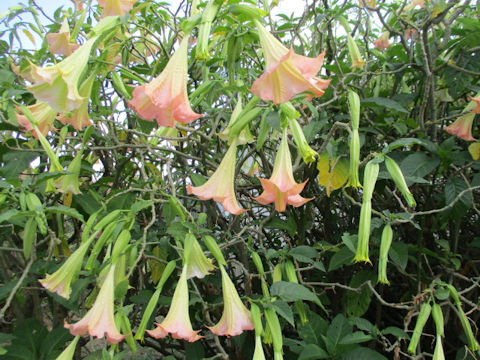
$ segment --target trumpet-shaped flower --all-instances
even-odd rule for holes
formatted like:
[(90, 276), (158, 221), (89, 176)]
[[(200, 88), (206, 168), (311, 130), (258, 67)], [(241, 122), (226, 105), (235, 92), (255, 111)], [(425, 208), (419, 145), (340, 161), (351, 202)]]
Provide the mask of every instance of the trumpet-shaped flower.
[(104, 8), (101, 15), (102, 18), (109, 16), (123, 16), (133, 8), (133, 5), (139, 0), (98, 0), (98, 5)]
[(70, 34), (69, 27), (67, 19), (64, 20), (58, 33), (50, 33), (46, 35), (47, 42), (49, 46), (49, 50), (54, 54), (63, 55), (68, 56), (72, 54), (72, 52), (79, 48), (80, 45), (70, 42)]
[(451, 134), (468, 141), (473, 141), (477, 140), (472, 136), (472, 124), (475, 116), (475, 112), (470, 112), (459, 117), (455, 122), (448, 126), (443, 129)]
[(212, 261), (206, 257), (201, 248), (200, 245), (194, 235), (190, 233), (186, 234), (184, 250), (185, 262), (187, 265), (187, 279), (194, 277), (202, 278), (210, 273), (215, 267), (212, 263)]
[[(50, 107), (46, 102), (39, 101), (34, 104), (27, 107), (27, 108), (33, 116), (35, 118), (37, 127), (44, 136), (50, 130), (54, 129), (53, 124), (57, 112)], [(23, 114), (21, 109), (17, 106), (17, 112), (15, 112), (15, 116), (18, 123), (27, 131), (31, 131), (34, 137), (38, 138), (38, 135), (32, 124), (24, 114)]]
[(236, 154), (236, 149), (238, 141), (237, 138), (233, 139), (227, 152), (216, 171), (205, 184), (197, 187), (187, 185), (187, 194), (194, 194), (201, 200), (213, 199), (216, 201), (221, 202), (225, 210), (232, 214), (237, 215), (248, 210), (240, 208), (240, 207), (235, 196), (234, 185)]
[(215, 334), (221, 336), (235, 336), (241, 334), (245, 330), (253, 330), (254, 328), (250, 313), (242, 302), (237, 292), (235, 287), (224, 268), (221, 264), (220, 268), (222, 276), (222, 288), (224, 303), (224, 308), (222, 316), (219, 322), (214, 326), (208, 328)]
[(164, 321), (160, 324), (156, 324), (157, 328), (153, 330), (147, 330), (148, 334), (156, 339), (163, 338), (170, 333), (174, 339), (182, 339), (193, 342), (201, 338), (198, 334), (199, 331), (193, 331), (188, 312), (189, 298), (187, 279), (187, 265), (184, 265), (182, 272), (173, 296), (170, 309)]
[(67, 170), (69, 174), (61, 176), (58, 180), (54, 181), (54, 184), (58, 191), (65, 194), (80, 194), (81, 192), (79, 188), (79, 176), (81, 168), (81, 163), (83, 151), (79, 151), (78, 153), (68, 166)]
[(69, 330), (72, 335), (76, 336), (89, 334), (98, 338), (103, 338), (105, 335), (107, 343), (116, 344), (123, 340), (127, 336), (121, 334), (116, 327), (114, 317), (114, 291), (115, 283), (114, 279), (115, 269), (115, 264), (112, 264), (107, 274), (95, 301), (92, 307), (80, 321), (74, 324), (69, 324), (65, 322), (64, 326)]
[(75, 252), (71, 254), (62, 266), (52, 274), (47, 274), (45, 279), (39, 280), (42, 286), (48, 290), (56, 293), (63, 298), (68, 299), (71, 292), (71, 282), (81, 268), (83, 259), (93, 238), (91, 240), (83, 243)]
[(294, 181), (291, 157), (288, 146), (286, 129), (284, 129), (280, 147), (277, 153), (271, 178), (269, 179), (260, 179), (264, 192), (258, 197), (253, 199), (264, 205), (275, 202), (275, 209), (280, 212), (285, 211), (287, 203), (295, 207), (299, 207), (314, 198), (302, 198), (299, 194), (303, 189), (307, 181), (299, 184)]
[(81, 104), (79, 108), (69, 113), (65, 113), (58, 117), (57, 118), (59, 121), (65, 124), (71, 124), (75, 129), (80, 130), (84, 127), (94, 125), (90, 119), (88, 111), (88, 105), (92, 87), (96, 74), (94, 73), (83, 82), (79, 89), (79, 93), (84, 99)]
[(384, 50), (390, 47), (391, 45), (389, 42), (389, 38), (390, 34), (388, 31), (384, 31), (378, 39), (374, 41), (375, 48), (380, 50)]
[(82, 105), (84, 98), (79, 94), (78, 87), (78, 81), (87, 64), (90, 52), (97, 36), (89, 40), (76, 51), (62, 61), (55, 65), (42, 68), (32, 64), (31, 74), (34, 80), (34, 84), (27, 89), (39, 100), (47, 102), (53, 109), (59, 112), (68, 112), (77, 109)]
[[(250, 91), (264, 100), (271, 100), (276, 104), (284, 103), (297, 94), (306, 91), (313, 93), (315, 97), (322, 96), (331, 81), (321, 79), (316, 76), (320, 69), (323, 63), (325, 54), (323, 51), (317, 58), (310, 58), (295, 54), (292, 48), (289, 50), (257, 21), (256, 24), (259, 34), (260, 40), (264, 55), (266, 64), (266, 71), (254, 82)], [(314, 96), (309, 95), (309, 100)]]
[(171, 58), (165, 68), (159, 76), (146, 85), (136, 87), (133, 92), (133, 99), (129, 102), (129, 106), (138, 113), (141, 118), (145, 120), (152, 120), (156, 119), (159, 125), (163, 126), (174, 127), (175, 120), (185, 125), (197, 119), (202, 115), (194, 112), (189, 103), (187, 92), (187, 74), (188, 66), (187, 61), (188, 35), (181, 42), (180, 46)]
[(478, 97), (470, 97), (470, 100), (474, 101), (475, 103), (476, 101), (476, 106), (472, 111), (477, 114), (480, 114), (480, 96), (476, 96)]

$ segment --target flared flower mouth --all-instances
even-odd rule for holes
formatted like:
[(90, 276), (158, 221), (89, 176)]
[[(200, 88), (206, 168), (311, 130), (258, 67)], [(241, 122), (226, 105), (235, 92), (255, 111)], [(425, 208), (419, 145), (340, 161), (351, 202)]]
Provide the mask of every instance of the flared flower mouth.
[(222, 277), (222, 288), (224, 303), (224, 307), (222, 316), (219, 322), (214, 327), (207, 327), (215, 334), (221, 336), (236, 336), (240, 334), (245, 330), (254, 330), (254, 325), (252, 321), (250, 313), (241, 300), (235, 287), (228, 275), (223, 266), (220, 266)]
[(236, 149), (238, 140), (234, 138), (228, 150), (217, 169), (207, 182), (203, 185), (196, 187), (187, 184), (187, 193), (196, 195), (201, 200), (207, 200), (212, 199), (221, 203), (226, 211), (232, 214), (237, 215), (247, 211), (247, 210), (240, 207), (235, 196), (234, 185), (236, 154)]
[(103, 283), (95, 301), (92, 307), (80, 321), (74, 324), (69, 324), (65, 322), (64, 327), (69, 330), (72, 335), (76, 336), (89, 334), (90, 335), (99, 338), (105, 337), (108, 343), (115, 344), (123, 340), (127, 336), (121, 334), (117, 329), (114, 318), (114, 291), (115, 283), (114, 279), (115, 269), (115, 264), (112, 264)]
[(478, 97), (470, 97), (470, 100), (475, 102), (476, 104), (475, 108), (473, 110), (472, 109), (473, 113), (480, 114), (480, 96), (476, 96)]
[(123, 16), (133, 8), (133, 5), (139, 0), (98, 0), (98, 3), (103, 9), (101, 16), (103, 18), (110, 16)]
[[(57, 112), (48, 105), (48, 103), (40, 101), (32, 105), (28, 106), (27, 108), (31, 113), (36, 121), (36, 124), (35, 124), (42, 135), (46, 135), (48, 131), (55, 129), (53, 125)], [(27, 131), (31, 131), (34, 137), (38, 138), (38, 135), (32, 124), (26, 116), (24, 115), (19, 107), (16, 107), (17, 111), (15, 112), (15, 116), (18, 123)]]
[(157, 327), (156, 329), (146, 331), (149, 335), (157, 339), (166, 337), (170, 333), (174, 339), (182, 339), (191, 342), (199, 340), (202, 336), (198, 335), (198, 331), (193, 331), (188, 312), (189, 298), (187, 279), (187, 265), (184, 265), (181, 275), (174, 293), (169, 311), (164, 321), (160, 324), (156, 323)]
[(81, 46), (70, 42), (70, 33), (68, 23), (65, 18), (60, 29), (58, 33), (50, 33), (46, 35), (47, 42), (49, 46), (49, 50), (54, 54), (69, 56), (77, 49)]
[(464, 140), (469, 141), (473, 141), (477, 140), (472, 136), (472, 126), (475, 115), (475, 112), (470, 112), (459, 117), (455, 122), (448, 126), (443, 129), (449, 133), (449, 134), (454, 135)]
[(260, 196), (253, 198), (255, 200), (264, 205), (265, 205), (275, 202), (275, 209), (280, 212), (285, 211), (287, 204), (298, 207), (313, 199), (314, 198), (302, 198), (299, 194), (303, 189), (307, 181), (300, 183), (296, 183), (294, 179), (290, 151), (288, 147), (286, 128), (283, 132), (282, 140), (276, 157), (273, 171), (270, 179), (259, 179), (264, 190)]
[(181, 42), (180, 46), (170, 59), (165, 68), (159, 76), (147, 84), (136, 87), (133, 92), (133, 98), (128, 104), (130, 108), (137, 112), (142, 119), (151, 121), (155, 119), (160, 126), (174, 127), (175, 120), (185, 125), (203, 116), (192, 111), (188, 98), (187, 91), (187, 78), (188, 66), (187, 61), (188, 35)]
[(264, 100), (270, 100), (277, 104), (283, 103), (287, 101), (297, 94), (307, 91), (314, 94), (309, 96), (309, 100), (314, 96), (318, 97), (324, 94), (324, 90), (328, 87), (330, 81), (317, 78), (316, 76), (323, 64), (325, 52), (323, 52), (315, 58), (311, 58), (299, 55), (294, 52), (292, 48), (288, 49), (270, 33), (258, 22), (256, 22), (265, 59), (266, 65), (266, 69), (263, 75), (254, 82), (250, 91)]

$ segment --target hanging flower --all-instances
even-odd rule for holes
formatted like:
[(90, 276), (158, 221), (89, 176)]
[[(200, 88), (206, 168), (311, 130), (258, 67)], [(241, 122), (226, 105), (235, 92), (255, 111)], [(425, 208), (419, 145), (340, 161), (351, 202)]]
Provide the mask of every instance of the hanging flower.
[(49, 50), (54, 54), (69, 56), (74, 51), (80, 47), (80, 45), (70, 42), (70, 34), (68, 22), (66, 18), (65, 18), (58, 33), (50, 33), (46, 35), (47, 42), (49, 46)]
[(476, 106), (473, 110), (472, 109), (473, 113), (480, 114), (480, 96), (476, 96), (478, 97), (470, 97), (470, 100), (476, 102)]
[(58, 179), (53, 182), (58, 191), (65, 194), (81, 194), (79, 187), (79, 176), (81, 168), (81, 163), (83, 152), (81, 149), (77, 154), (73, 160), (72, 160), (67, 169), (68, 174), (62, 176)]
[(213, 333), (219, 336), (235, 336), (241, 334), (245, 330), (253, 330), (254, 328), (250, 313), (242, 302), (237, 292), (235, 287), (224, 268), (221, 264), (220, 268), (222, 276), (222, 288), (224, 303), (224, 308), (222, 316), (219, 322), (214, 326), (209, 328)]
[[(50, 107), (47, 103), (42, 101), (38, 101), (38, 102), (34, 104), (26, 107), (35, 118), (37, 127), (42, 134), (46, 135), (49, 130), (54, 130), (53, 122), (54, 122), (57, 112)], [(15, 116), (18, 123), (27, 131), (31, 131), (34, 137), (38, 138), (38, 134), (34, 129), (31, 122), (28, 119), (22, 112), (22, 110), (18, 107), (16, 107), (17, 111), (15, 112)]]
[(127, 335), (121, 335), (115, 324), (114, 315), (114, 291), (115, 283), (114, 279), (115, 269), (115, 264), (112, 264), (105, 279), (94, 303), (92, 307), (80, 321), (74, 324), (69, 324), (65, 322), (64, 327), (69, 330), (72, 335), (79, 336), (89, 334), (98, 338), (102, 338), (105, 336), (108, 343), (114, 344), (118, 343), (124, 339)]
[(52, 274), (47, 274), (45, 279), (39, 280), (42, 286), (51, 292), (53, 292), (68, 300), (71, 292), (71, 283), (74, 277), (76, 276), (82, 265), (83, 259), (87, 250), (91, 242), (93, 239), (84, 243), (73, 253), (69, 256), (63, 265), (56, 271)]
[(63, 123), (72, 125), (74, 128), (80, 131), (84, 127), (88, 126), (93, 125), (88, 112), (88, 106), (92, 88), (96, 75), (97, 74), (93, 73), (84, 81), (80, 87), (79, 92), (80, 96), (82, 96), (83, 100), (79, 108), (68, 113), (65, 113), (57, 117), (58, 120)]
[(103, 9), (101, 16), (103, 18), (110, 16), (123, 16), (133, 8), (133, 5), (139, 0), (98, 0), (98, 3)]
[(409, 3), (406, 7), (405, 5), (404, 11), (408, 11), (413, 9), (418, 6), (419, 7), (425, 7), (425, 0), (411, 0), (410, 5)]
[(451, 134), (463, 139), (467, 141), (473, 141), (477, 140), (472, 136), (472, 124), (475, 116), (475, 112), (470, 112), (459, 117), (455, 122), (448, 126), (443, 129)]
[[(266, 101), (270, 100), (277, 104), (283, 103), (287, 101), (297, 94), (306, 91), (313, 93), (315, 97), (322, 96), (331, 81), (321, 79), (316, 76), (323, 64), (325, 52), (322, 52), (317, 58), (310, 58), (295, 54), (292, 48), (288, 49), (261, 25), (259, 21), (255, 21), (259, 34), (260, 40), (264, 55), (266, 64), (266, 70), (261, 77), (255, 80), (250, 91), (254, 94)], [(310, 99), (314, 96), (310, 95)]]
[(238, 139), (233, 139), (227, 152), (216, 171), (205, 184), (197, 187), (187, 185), (187, 193), (196, 195), (201, 200), (207, 200), (212, 199), (221, 203), (226, 211), (232, 214), (237, 215), (248, 210), (240, 208), (240, 207), (235, 196), (234, 185), (236, 154), (236, 150)]
[(31, 74), (34, 80), (34, 84), (27, 88), (38, 100), (47, 102), (53, 109), (59, 112), (68, 112), (76, 109), (81, 106), (84, 99), (79, 93), (78, 88), (78, 81), (87, 64), (90, 52), (94, 43), (98, 38), (94, 37), (81, 46), (79, 49), (59, 63), (55, 65), (42, 68), (32, 64)]
[(299, 184), (294, 181), (291, 157), (287, 141), (287, 134), (286, 129), (284, 129), (280, 147), (277, 153), (271, 178), (269, 179), (260, 179), (264, 192), (258, 197), (253, 199), (264, 205), (275, 202), (275, 209), (280, 212), (285, 211), (287, 203), (295, 207), (299, 207), (314, 198), (302, 198), (299, 194), (303, 189), (307, 181)]
[(185, 243), (184, 250), (185, 262), (187, 265), (187, 279), (194, 277), (202, 278), (209, 274), (215, 267), (212, 263), (212, 261), (206, 257), (200, 246), (200, 245), (195, 237), (192, 233), (188, 233), (185, 238)]
[(389, 31), (384, 31), (378, 39), (374, 41), (375, 48), (380, 50), (384, 50), (390, 47), (391, 45), (389, 42), (389, 38), (390, 34)]
[(153, 330), (147, 330), (148, 334), (156, 339), (163, 338), (170, 333), (174, 339), (182, 339), (193, 342), (203, 337), (198, 335), (198, 331), (193, 331), (188, 312), (189, 298), (187, 279), (187, 265), (184, 265), (182, 272), (173, 296), (169, 312), (164, 320), (161, 324), (156, 324), (157, 328)]
[(180, 46), (168, 62), (165, 68), (159, 76), (146, 85), (136, 87), (133, 92), (133, 99), (129, 102), (129, 106), (138, 113), (141, 118), (145, 120), (152, 120), (156, 119), (160, 126), (174, 127), (175, 120), (185, 125), (197, 119), (202, 116), (194, 112), (190, 106), (187, 93), (187, 76), (188, 66), (187, 61), (188, 35), (181, 42)]

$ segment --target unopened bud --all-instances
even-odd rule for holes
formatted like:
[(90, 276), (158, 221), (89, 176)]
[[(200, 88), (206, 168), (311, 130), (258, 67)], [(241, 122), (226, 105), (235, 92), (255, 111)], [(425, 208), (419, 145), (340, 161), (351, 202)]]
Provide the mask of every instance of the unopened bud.
[(430, 315), (432, 306), (428, 302), (423, 304), (419, 312), (418, 318), (408, 347), (408, 352), (415, 354), (418, 343), (424, 327)]
[(378, 283), (390, 284), (387, 278), (387, 273), (388, 253), (392, 242), (393, 236), (393, 232), (390, 224), (386, 224), (384, 228), (382, 234), (380, 248), (379, 260), (378, 269)]
[(402, 194), (409, 207), (416, 207), (416, 202), (406, 183), (405, 179), (401, 170), (397, 163), (394, 160), (387, 156), (385, 156), (385, 161), (386, 167), (392, 179)]

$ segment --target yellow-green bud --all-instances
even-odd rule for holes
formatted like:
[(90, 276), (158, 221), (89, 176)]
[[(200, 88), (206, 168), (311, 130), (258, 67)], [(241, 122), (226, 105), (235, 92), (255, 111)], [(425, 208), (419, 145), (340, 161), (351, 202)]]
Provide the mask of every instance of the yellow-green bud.
[(371, 214), (371, 201), (367, 201), (362, 204), (360, 215), (360, 221), (358, 235), (358, 241), (356, 254), (354, 258), (355, 263), (360, 261), (367, 262), (371, 264), (369, 257), (369, 238), (370, 234)]
[(349, 178), (347, 186), (353, 187), (357, 188), (362, 186), (359, 180), (359, 175), (360, 149), (360, 141), (359, 136), (358, 129), (353, 129), (350, 139), (350, 151), (349, 174)]
[(264, 312), (267, 324), (268, 324), (271, 333), (273, 345), (274, 353), (282, 355), (283, 349), (283, 341), (281, 329), (279, 320), (277, 314), (273, 308), (266, 308)]
[(294, 141), (305, 163), (308, 165), (316, 161), (316, 158), (319, 154), (311, 148), (308, 144), (305, 137), (302, 129), (299, 124), (295, 118), (288, 118), (288, 124), (293, 136)]
[(444, 336), (444, 320), (442, 311), (440, 306), (436, 302), (432, 307), (432, 317), (434, 321), (436, 328), (436, 334), (439, 336)]
[(252, 259), (260, 275), (263, 276), (265, 273), (264, 269), (263, 264), (260, 257), (257, 252), (252, 251)]
[(360, 99), (357, 93), (349, 89), (348, 94), (348, 103), (351, 120), (352, 130), (358, 130), (359, 126), (360, 112)]
[(131, 238), (131, 233), (127, 230), (122, 230), (122, 231), (117, 238), (114, 245), (112, 253), (112, 260), (111, 258), (112, 263), (115, 263), (119, 257), (125, 250), (129, 243)]
[(378, 269), (378, 283), (390, 284), (387, 278), (387, 273), (388, 253), (392, 242), (393, 236), (393, 232), (390, 224), (386, 224), (384, 228), (382, 234), (380, 248), (379, 260)]
[(260, 310), (258, 306), (254, 303), (251, 303), (251, 307), (250, 311), (254, 325), (255, 331), (255, 336), (261, 336), (263, 332), (263, 325), (262, 323)]
[(211, 253), (217, 261), (219, 265), (227, 266), (227, 264), (221, 250), (213, 237), (209, 235), (204, 235), (204, 240), (205, 244)]
[(291, 260), (287, 260), (284, 265), (285, 273), (288, 280), (290, 282), (298, 283), (298, 280), (296, 271), (293, 263)]
[(205, 9), (203, 13), (197, 39), (196, 56), (197, 59), (205, 60), (209, 58), (208, 44), (212, 23), (218, 11), (223, 3), (223, 0), (210, 0)]
[(367, 163), (365, 168), (363, 186), (363, 196), (362, 200), (364, 203), (371, 200), (379, 171), (379, 164), (372, 160)]
[(470, 323), (460, 304), (457, 304), (457, 308), (462, 327), (465, 333), (468, 342), (468, 346), (472, 352), (475, 352), (479, 350), (479, 345), (474, 336), (471, 327)]
[(407, 185), (402, 172), (399, 166), (394, 160), (387, 156), (385, 156), (385, 161), (386, 167), (390, 175), (398, 188), (402, 194), (409, 207), (416, 207), (416, 202)]
[(274, 267), (272, 278), (272, 283), (274, 283), (278, 282), (282, 280), (282, 265), (283, 264), (279, 263)]
[(423, 304), (419, 312), (417, 320), (408, 348), (408, 352), (415, 354), (418, 343), (424, 327), (430, 315), (432, 307), (428, 302)]

